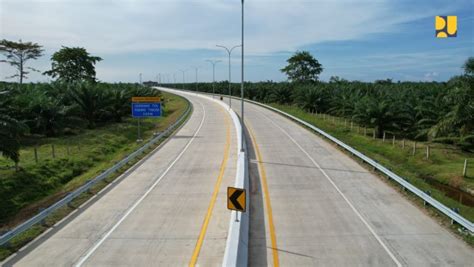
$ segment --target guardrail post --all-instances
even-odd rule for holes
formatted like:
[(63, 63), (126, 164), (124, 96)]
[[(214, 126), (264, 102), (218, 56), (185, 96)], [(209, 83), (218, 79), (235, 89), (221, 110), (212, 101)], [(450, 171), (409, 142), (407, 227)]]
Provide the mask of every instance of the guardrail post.
[(431, 146), (427, 145), (426, 150), (426, 159), (428, 160), (430, 156), (430, 147)]
[(413, 145), (413, 150), (412, 155), (415, 156), (416, 152), (416, 142), (414, 142)]
[[(460, 213), (459, 208), (455, 207), (451, 209), (453, 210), (453, 211), (458, 214)], [(451, 219), (451, 225), (454, 225), (456, 222), (455, 223), (454, 219)]]
[[(40, 221), (40, 225), (46, 227), (47, 227), (46, 220), (46, 218), (44, 218)], [(38, 213), (40, 213), (46, 209), (44, 208), (39, 208), (38, 211)]]
[(463, 177), (467, 177), (467, 170), (468, 162), (466, 158), (464, 161), (463, 173)]
[(38, 163), (38, 158), (37, 147), (34, 147), (34, 151), (35, 163)]
[[(424, 192), (429, 196), (431, 196), (431, 192), (432, 191), (428, 190)], [(429, 204), (425, 199), (424, 202), (424, 206), (429, 206)]]

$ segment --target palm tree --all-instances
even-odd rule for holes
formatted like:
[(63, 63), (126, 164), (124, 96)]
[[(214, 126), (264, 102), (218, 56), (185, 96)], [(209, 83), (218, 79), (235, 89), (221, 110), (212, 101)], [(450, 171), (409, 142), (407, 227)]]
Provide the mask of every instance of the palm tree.
[(130, 104), (132, 95), (130, 91), (124, 88), (116, 87), (108, 91), (108, 97), (110, 100), (110, 104), (108, 110), (111, 114), (116, 122), (121, 122), (124, 115), (130, 113)]
[(291, 87), (286, 84), (280, 85), (282, 84), (278, 84), (273, 87), (270, 93), (269, 100), (269, 101), (274, 102), (281, 104), (290, 104), (292, 101), (292, 91)]
[(327, 110), (328, 107), (329, 97), (326, 89), (322, 87), (306, 86), (302, 86), (297, 89), (294, 95), (295, 101), (300, 107), (311, 112), (318, 111), (322, 112)]
[(8, 91), (1, 91), (0, 95), (2, 95), (2, 100), (0, 100), (0, 151), (2, 155), (14, 161), (15, 163), (16, 169), (18, 172), (18, 165), (20, 158), (20, 139), (21, 135), (27, 131), (27, 127), (23, 124), (17, 120), (8, 115), (7, 114), (7, 110), (8, 100), (4, 96), (8, 94)]
[(95, 128), (96, 123), (101, 116), (107, 116), (107, 108), (111, 100), (106, 96), (106, 91), (99, 88), (97, 84), (89, 83), (78, 83), (80, 84), (71, 85), (69, 88), (68, 95), (72, 102), (79, 106), (81, 115), (88, 123), (88, 128)]
[(344, 117), (350, 117), (354, 113), (355, 105), (361, 96), (361, 91), (357, 90), (352, 90), (352, 88), (347, 88), (343, 89), (339, 88), (333, 90), (334, 94), (332, 96), (330, 103), (331, 107), (328, 111), (333, 114), (337, 116)]
[(367, 126), (374, 127), (377, 137), (380, 138), (383, 136), (383, 132), (387, 130), (395, 128), (398, 118), (394, 107), (391, 100), (387, 96), (377, 97), (366, 95), (357, 104), (356, 102), (353, 118), (355, 120), (361, 124)]
[(445, 98), (452, 108), (448, 113), (441, 117), (441, 119), (428, 131), (428, 135), (435, 140), (441, 137), (447, 137), (455, 141), (464, 148), (468, 149), (474, 147), (474, 87), (470, 86), (460, 87), (453, 88)]

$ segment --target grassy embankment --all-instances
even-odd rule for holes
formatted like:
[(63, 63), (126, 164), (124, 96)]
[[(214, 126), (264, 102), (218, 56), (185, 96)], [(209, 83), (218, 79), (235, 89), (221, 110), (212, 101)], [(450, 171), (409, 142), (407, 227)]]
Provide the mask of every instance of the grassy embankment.
[[(388, 135), (384, 143), (381, 139), (373, 139), (372, 134), (372, 129), (367, 129), (367, 134), (365, 137), (363, 128), (359, 128), (359, 134), (357, 131), (357, 125), (354, 124), (351, 132), (350, 127), (350, 123), (338, 118), (334, 118), (327, 115), (323, 116), (308, 113), (297, 107), (274, 104), (270, 105), (306, 121), (316, 126), (356, 149), (392, 170), (392, 171), (405, 178), (412, 184), (424, 191), (430, 191), (433, 197), (447, 206), (453, 208), (459, 208), (460, 214), (471, 221), (474, 221), (474, 207), (461, 204), (457, 197), (448, 197), (446, 192), (439, 189), (439, 186), (446, 185), (453, 188), (459, 188), (465, 191), (474, 191), (474, 155), (471, 153), (464, 152), (452, 146), (440, 144), (417, 142), (417, 148), (415, 156), (413, 156), (413, 141), (405, 141), (405, 148), (402, 147), (403, 140), (397, 139), (394, 146), (392, 135)], [(464, 159), (468, 159), (469, 163), (467, 173), (467, 177), (462, 177)], [(427, 144), (431, 147), (429, 159), (426, 158), (426, 148)]]
[[(26, 145), (21, 148), (20, 172), (15, 171), (13, 162), (0, 157), (0, 230), (5, 230), (34, 215), (41, 209), (53, 203), (68, 193), (111, 166), (138, 148), (142, 144), (137, 143), (137, 121), (131, 118), (127, 118), (121, 123), (108, 124), (91, 130), (83, 130), (75, 135), (63, 136), (56, 138), (32, 138), (23, 141)], [(142, 137), (145, 141), (151, 138), (156, 131), (162, 131), (179, 118), (187, 107), (187, 103), (182, 97), (162, 92), (165, 101), (164, 116), (160, 118), (149, 118), (141, 120)], [(0, 248), (0, 260), (5, 258), (24, 244), (45, 230), (47, 225), (52, 225), (88, 199), (93, 194), (85, 194), (73, 202), (71, 207), (66, 207), (47, 218), (45, 226), (38, 225), (20, 237), (11, 241), (8, 248)], [(97, 192), (108, 183), (104, 182), (97, 185), (91, 193)], [(36, 163), (34, 151), (37, 147), (38, 163)], [(108, 178), (108, 182), (119, 176), (119, 172), (114, 177)], [(52, 154), (52, 145), (54, 145), (55, 158)], [(131, 165), (120, 170), (122, 172)]]

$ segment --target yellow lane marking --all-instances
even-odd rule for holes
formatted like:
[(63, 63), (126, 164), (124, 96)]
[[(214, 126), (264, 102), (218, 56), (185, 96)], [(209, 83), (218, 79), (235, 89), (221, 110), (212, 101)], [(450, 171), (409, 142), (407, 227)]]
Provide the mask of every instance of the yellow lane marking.
[(273, 263), (275, 267), (279, 267), (279, 257), (277, 247), (277, 243), (274, 224), (273, 220), (273, 216), (268, 187), (266, 173), (265, 169), (262, 163), (262, 158), (259, 147), (257, 143), (256, 139), (251, 127), (250, 127), (249, 123), (246, 123), (246, 127), (247, 127), (251, 136), (253, 146), (255, 149), (257, 159), (258, 167), (261, 178), (264, 194), (265, 203), (267, 214), (269, 225), (270, 234), (271, 240), (271, 245), (273, 257)]
[[(188, 266), (192, 267), (195, 266), (203, 243), (207, 230), (208, 226), (218, 194), (222, 180), (224, 175), (228, 160), (229, 156), (231, 136), (230, 133), (230, 125), (229, 121), (228, 114), (224, 114), (226, 129), (226, 144), (224, 153), (224, 157), (221, 164), (220, 168), (219, 175), (215, 184), (214, 190), (203, 224), (191, 259)], [(219, 109), (224, 113), (227, 112), (222, 109)]]

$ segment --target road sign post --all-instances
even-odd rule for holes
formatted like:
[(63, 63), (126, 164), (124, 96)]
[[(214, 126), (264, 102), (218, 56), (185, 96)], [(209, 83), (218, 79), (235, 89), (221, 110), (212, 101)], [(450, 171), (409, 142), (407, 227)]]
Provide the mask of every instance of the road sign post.
[(246, 211), (246, 190), (240, 188), (228, 187), (227, 192), (228, 198), (227, 205), (228, 209), (233, 210), (244, 212)]
[(143, 141), (141, 135), (140, 122), (141, 118), (154, 117), (160, 117), (162, 114), (161, 101), (160, 97), (132, 97), (132, 117), (137, 118), (137, 142)]
[[(236, 212), (246, 212), (246, 191), (247, 190), (239, 188), (229, 187), (227, 189), (227, 208), (230, 210), (235, 210)], [(236, 221), (238, 221), (238, 213), (236, 215)]]

